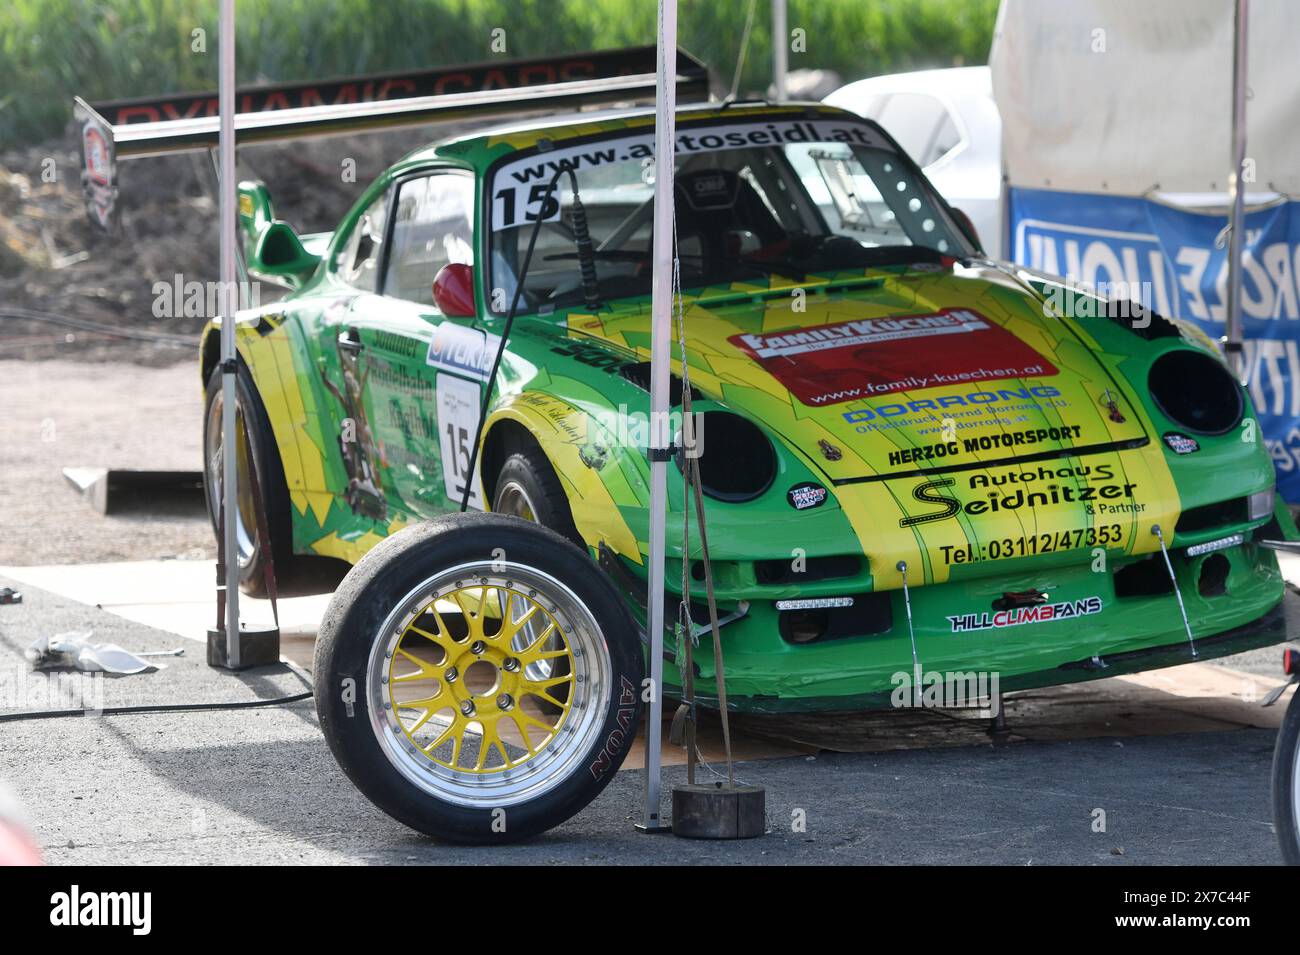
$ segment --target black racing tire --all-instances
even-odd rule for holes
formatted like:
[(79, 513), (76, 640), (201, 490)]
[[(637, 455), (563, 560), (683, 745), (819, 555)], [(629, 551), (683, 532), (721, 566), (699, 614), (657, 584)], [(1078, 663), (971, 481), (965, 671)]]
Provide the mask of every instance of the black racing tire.
[(1272, 795), (1275, 826), (1283, 858), (1287, 865), (1300, 866), (1300, 777), (1300, 688), (1296, 688), (1279, 731), (1274, 754)]
[[(585, 550), (586, 546), (576, 528), (566, 494), (545, 453), (535, 443), (517, 447), (507, 456), (498, 473), (494, 486), (493, 512), (512, 514), (548, 527)], [(521, 511), (510, 498), (516, 488), (526, 495), (532, 513), (531, 517)]]
[[(331, 600), (314, 652), (315, 695), (320, 724), (338, 764), (364, 795), (395, 819), (420, 832), (452, 843), (490, 844), (518, 841), (557, 826), (589, 804), (614, 777), (633, 743), (640, 715), (643, 660), (635, 624), (613, 585), (586, 554), (550, 530), (505, 514), (470, 513), (450, 515), (406, 528), (372, 548), (349, 573)], [(514, 660), (515, 683), (505, 682), (511, 660), (496, 658), (495, 682), (488, 690), (470, 690), (469, 670), (503, 648), (525, 660), (533, 651), (516, 642), (503, 645), (499, 629), (486, 652), (471, 626), (469, 634), (438, 624), (438, 651), (422, 643), (426, 656), (442, 655), (418, 672), (432, 681), (432, 691), (415, 690), (424, 711), (417, 722), (396, 697), (411, 680), (397, 671), (413, 633), (434, 640), (412, 627), (448, 616), (429, 612), (432, 606), (448, 607), (447, 593), (462, 594), (490, 581), (495, 593), (537, 594), (536, 605), (550, 610), (565, 647), (583, 649), (568, 658), (574, 669), (547, 671), (568, 673), (575, 702), (546, 737), (529, 741), (530, 754), (509, 765), (504, 744), (498, 766), (471, 767), (463, 753), (482, 759), (488, 720), (500, 741), (511, 692), (523, 710), (525, 676), (533, 665)], [(466, 700), (480, 708), (457, 729)], [(420, 725), (437, 740), (427, 744), (413, 736)], [(446, 716), (430, 720), (435, 705), (445, 707)]]
[[(277, 582), (282, 582), (294, 567), (289, 495), (281, 459), (267, 413), (246, 366), (241, 359), (236, 378), (237, 403), (249, 435), (249, 442), (255, 464), (268, 526), (267, 531)], [(212, 427), (220, 427), (219, 422), (214, 423), (214, 403), (221, 401), (222, 375), (218, 365), (210, 373), (205, 390), (203, 446), (205, 458), (203, 471), (205, 504), (215, 535), (219, 538), (221, 530), (214, 501), (213, 467), (207, 450), (212, 447)], [(251, 556), (240, 561), (240, 591), (255, 597), (268, 597), (265, 569), (266, 557), (254, 531), (249, 531), (253, 539)]]

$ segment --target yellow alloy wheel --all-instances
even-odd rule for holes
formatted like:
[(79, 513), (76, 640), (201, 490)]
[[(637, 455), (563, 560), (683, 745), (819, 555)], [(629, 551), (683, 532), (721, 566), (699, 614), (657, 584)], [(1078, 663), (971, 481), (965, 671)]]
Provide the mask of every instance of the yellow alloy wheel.
[(610, 694), (608, 651), (591, 612), (567, 586), (535, 569), (496, 561), (454, 568), (419, 586), (390, 614), (372, 656), (368, 675), (372, 720), (387, 757), (407, 778), (439, 797), (474, 807), (508, 805), (543, 792), (576, 769), (578, 757), (590, 746)]
[(409, 623), (390, 657), (388, 677), (389, 699), (408, 739), (431, 759), (450, 769), (487, 774), (500, 768), (511, 769), (549, 744), (563, 727), (573, 680), (572, 652), (558, 623), (536, 599), (525, 592), (491, 584), (472, 584), (445, 595)]

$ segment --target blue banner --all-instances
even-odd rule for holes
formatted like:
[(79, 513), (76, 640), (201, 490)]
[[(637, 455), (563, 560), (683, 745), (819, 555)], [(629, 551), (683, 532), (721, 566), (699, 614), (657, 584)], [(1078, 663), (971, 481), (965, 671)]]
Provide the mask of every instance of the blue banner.
[[(1092, 286), (1102, 293), (1139, 301), (1163, 315), (1193, 320), (1215, 339), (1225, 335), (1227, 288), (1226, 215), (1180, 209), (1142, 198), (1012, 188), (1010, 201), (1012, 249), (1015, 262)], [(1288, 503), (1300, 503), (1300, 275), (1300, 202), (1281, 202), (1247, 214), (1242, 292), (1247, 385), (1278, 473), (1279, 489)]]

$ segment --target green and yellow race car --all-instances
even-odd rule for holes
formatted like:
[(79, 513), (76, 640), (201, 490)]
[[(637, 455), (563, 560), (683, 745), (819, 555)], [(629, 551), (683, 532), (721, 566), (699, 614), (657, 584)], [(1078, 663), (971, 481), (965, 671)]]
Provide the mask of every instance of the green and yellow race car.
[[(681, 106), (676, 120), (676, 224), (685, 355), (674, 345), (674, 413), (689, 393), (695, 429), (683, 428), (676, 463), (698, 454), (731, 706), (748, 711), (837, 710), (887, 705), (916, 674), (989, 673), (1003, 690), (1071, 682), (1202, 659), (1281, 641), (1284, 582), (1263, 537), (1295, 539), (1248, 398), (1207, 337), (1191, 324), (1097, 300), (1088, 290), (986, 258), (968, 221), (941, 198), (885, 129), (834, 107), (756, 103)], [(252, 494), (241, 505), (240, 562), (247, 587), (257, 590), (269, 555), (280, 567), (306, 553), (355, 560), (401, 528), (469, 506), (539, 521), (585, 550), (609, 574), (644, 630), (648, 518), (648, 416), (654, 113), (636, 109), (543, 118), (459, 136), (409, 155), (376, 179), (333, 233), (299, 237), (275, 215), (265, 186), (243, 183), (239, 215), (251, 273), (289, 286), (285, 299), (237, 315), (240, 405), (268, 516), (269, 544), (255, 533)], [(669, 533), (667, 578), (674, 621), (684, 578), (699, 633), (707, 620), (699, 545)], [(205, 443), (214, 501), (221, 454), (219, 336), (215, 322), (203, 337), (202, 372), (208, 389)], [(681, 527), (684, 486), (671, 480), (668, 527)], [(698, 656), (701, 698), (715, 699), (712, 659)], [(481, 403), (499, 351), (500, 365), (476, 450)]]

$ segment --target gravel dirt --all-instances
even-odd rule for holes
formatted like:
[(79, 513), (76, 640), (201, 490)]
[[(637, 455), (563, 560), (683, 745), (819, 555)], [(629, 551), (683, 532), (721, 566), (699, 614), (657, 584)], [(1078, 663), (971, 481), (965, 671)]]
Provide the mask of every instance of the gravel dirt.
[[(57, 141), (0, 154), (0, 358), (75, 358), (81, 360), (123, 360), (155, 366), (177, 361), (176, 347), (120, 341), (103, 332), (75, 331), (53, 324), (16, 318), (5, 310), (23, 309), (156, 333), (196, 336), (207, 320), (207, 315), (174, 315), (159, 303), (173, 298), (154, 286), (218, 280), (218, 215), (214, 172), (208, 155), (200, 153), (122, 161), (117, 168), (119, 222), (113, 234), (104, 234), (86, 215), (80, 180), (81, 159), (78, 138), (70, 133)], [(416, 130), (350, 137), (336, 137), (241, 148), (237, 178), (264, 180), (274, 196), (276, 213), (302, 233), (332, 230), (374, 178), (406, 153), (452, 131)], [(260, 302), (274, 301), (280, 290), (263, 282), (258, 290)]]
[(0, 447), (0, 565), (83, 563), (167, 557), (215, 558), (212, 534), (201, 508), (101, 516), (61, 474), (64, 466), (201, 470), (202, 393), (194, 363), (186, 361), (158, 367), (69, 360), (0, 360), (0, 415), (5, 431)]

